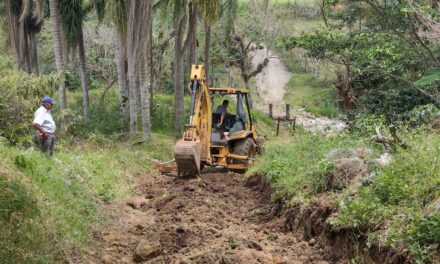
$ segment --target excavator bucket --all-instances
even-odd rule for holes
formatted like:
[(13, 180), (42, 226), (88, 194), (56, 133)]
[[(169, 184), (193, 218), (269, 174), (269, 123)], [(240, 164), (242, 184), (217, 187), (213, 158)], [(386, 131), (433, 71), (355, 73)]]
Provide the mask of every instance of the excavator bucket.
[(178, 175), (186, 176), (187, 175), (196, 175), (200, 174), (200, 160), (202, 144), (200, 140), (192, 141), (186, 141), (182, 139), (175, 144), (174, 150), (174, 155), (177, 168)]

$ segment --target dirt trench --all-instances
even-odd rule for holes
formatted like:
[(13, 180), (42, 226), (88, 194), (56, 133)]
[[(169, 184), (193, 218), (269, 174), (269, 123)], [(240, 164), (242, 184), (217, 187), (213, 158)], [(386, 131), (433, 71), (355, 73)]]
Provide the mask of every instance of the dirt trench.
[(270, 191), (268, 185), (258, 177), (247, 179), (242, 175), (229, 172), (207, 172), (197, 179), (179, 179), (165, 176), (145, 177), (139, 185), (135, 195), (120, 210), (110, 226), (96, 234), (100, 250), (91, 253), (90, 262), (95, 263), (264, 263), (349, 263), (344, 259), (334, 259), (315, 238), (305, 242), (301, 231), (289, 232), (285, 225), (285, 219), (274, 217), (274, 206), (270, 199)]

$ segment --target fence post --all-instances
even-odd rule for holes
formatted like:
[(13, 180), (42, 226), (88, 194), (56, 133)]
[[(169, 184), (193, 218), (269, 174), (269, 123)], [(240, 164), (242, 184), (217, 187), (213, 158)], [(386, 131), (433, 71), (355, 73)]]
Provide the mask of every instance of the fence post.
[(290, 104), (286, 104), (286, 121), (289, 120), (290, 120)]
[(279, 131), (281, 118), (279, 117), (278, 116), (277, 123), (276, 136), (278, 136), (279, 135)]
[(273, 118), (273, 104), (269, 104), (269, 118)]

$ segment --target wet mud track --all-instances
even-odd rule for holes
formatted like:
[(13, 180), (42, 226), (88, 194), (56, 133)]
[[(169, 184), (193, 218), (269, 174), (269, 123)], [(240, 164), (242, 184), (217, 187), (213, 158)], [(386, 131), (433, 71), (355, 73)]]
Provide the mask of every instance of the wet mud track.
[(273, 217), (273, 206), (270, 200), (270, 192), (266, 183), (257, 178), (246, 179), (243, 175), (227, 172), (203, 173), (199, 179), (180, 179), (164, 176), (145, 178), (140, 184), (135, 194), (120, 211), (112, 224), (96, 236), (101, 245), (101, 249), (94, 253), (92, 262), (105, 263), (300, 263), (336, 263), (326, 259), (322, 246), (314, 240), (302, 241), (302, 234), (285, 232), (284, 221), (280, 218)]

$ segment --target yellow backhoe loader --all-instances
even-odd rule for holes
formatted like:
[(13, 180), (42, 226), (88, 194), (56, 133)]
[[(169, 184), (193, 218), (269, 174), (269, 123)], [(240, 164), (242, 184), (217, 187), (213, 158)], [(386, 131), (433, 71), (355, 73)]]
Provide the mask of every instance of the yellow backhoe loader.
[[(199, 174), (201, 170), (204, 166), (221, 166), (225, 168), (236, 170), (246, 170), (252, 162), (257, 151), (257, 133), (251, 115), (248, 98), (249, 91), (247, 89), (227, 88), (208, 88), (205, 81), (205, 73), (203, 65), (192, 65), (190, 80), (191, 100), (189, 119), (189, 123), (185, 127), (185, 131), (182, 138), (177, 142), (174, 148), (174, 156), (177, 167), (178, 176), (195, 175)], [(213, 112), (214, 97), (228, 95), (227, 97), (236, 100), (236, 109), (235, 114)]]

